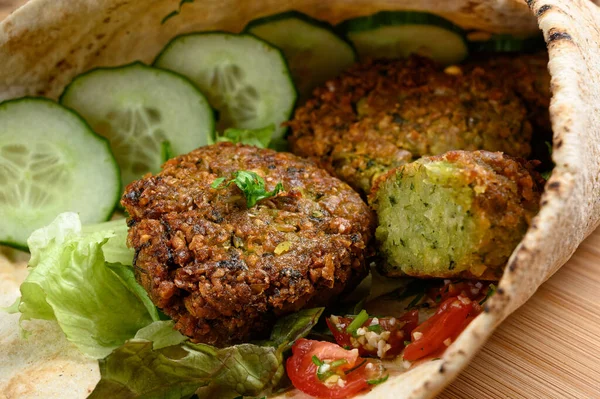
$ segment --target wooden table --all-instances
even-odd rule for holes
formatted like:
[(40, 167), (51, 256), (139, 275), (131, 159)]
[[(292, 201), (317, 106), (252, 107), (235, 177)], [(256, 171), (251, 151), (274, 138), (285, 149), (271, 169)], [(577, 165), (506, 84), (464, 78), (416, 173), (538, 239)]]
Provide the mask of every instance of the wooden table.
[[(600, 398), (600, 228), (583, 243), (569, 262), (539, 289), (529, 302), (512, 315), (501, 325), (471, 364), (439, 397), (444, 399), (455, 398), (485, 399), (490, 398)], [(0, 0), (0, 21), (12, 10), (28, 0)]]

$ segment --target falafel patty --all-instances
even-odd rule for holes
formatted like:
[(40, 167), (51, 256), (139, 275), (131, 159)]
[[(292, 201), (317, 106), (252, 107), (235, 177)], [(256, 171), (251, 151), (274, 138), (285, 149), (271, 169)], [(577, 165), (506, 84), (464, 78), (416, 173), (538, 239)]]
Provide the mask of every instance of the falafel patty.
[[(145, 287), (154, 303), (177, 322), (175, 327), (195, 341), (221, 346), (261, 337), (271, 328), (276, 316), (296, 311), (307, 306), (320, 306), (328, 303), (345, 289), (351, 288), (366, 275), (365, 256), (374, 228), (374, 215), (358, 194), (347, 185), (310, 162), (290, 154), (248, 146), (221, 143), (201, 148), (168, 161), (159, 174), (136, 181), (127, 186), (121, 202), (130, 215), (128, 245), (135, 249), (134, 264), (138, 281)], [(243, 192), (234, 184), (210, 187), (217, 178), (224, 177), (228, 182), (239, 169), (253, 171), (265, 179), (266, 190), (271, 190), (281, 181), (285, 191), (272, 198), (264, 199), (248, 210)]]
[(533, 169), (534, 164), (499, 153), (483, 151), (452, 151), (440, 156), (425, 157), (391, 171), (376, 182), (370, 197), (370, 202), (377, 212), (379, 223), (376, 233), (380, 251), (385, 260), (382, 272), (389, 276), (408, 275), (422, 277), (497, 279), (502, 275), (503, 269), (509, 257), (522, 238), (539, 209), (539, 203), (544, 181)]
[(532, 123), (534, 132), (545, 133), (551, 140), (551, 126), (549, 114), (551, 79), (548, 69), (548, 55), (546, 51), (532, 54), (513, 54), (500, 55), (496, 54), (477, 57), (473, 57), (464, 65), (464, 69), (468, 71), (476, 68), (480, 69), (491, 78), (496, 79), (515, 92), (522, 100), (528, 111), (528, 120)]
[(294, 119), (289, 124), (292, 131), (289, 141), (293, 152), (298, 155), (311, 158), (364, 194), (368, 194), (374, 177), (420, 156), (440, 154), (450, 150), (478, 150), (500, 151), (514, 156), (527, 157), (530, 152), (531, 126), (526, 118), (527, 111), (523, 103), (513, 90), (477, 67), (463, 72), (459, 66), (444, 70), (426, 58), (413, 56), (405, 60), (376, 60), (356, 65), (340, 76), (314, 91), (314, 97), (296, 111)]

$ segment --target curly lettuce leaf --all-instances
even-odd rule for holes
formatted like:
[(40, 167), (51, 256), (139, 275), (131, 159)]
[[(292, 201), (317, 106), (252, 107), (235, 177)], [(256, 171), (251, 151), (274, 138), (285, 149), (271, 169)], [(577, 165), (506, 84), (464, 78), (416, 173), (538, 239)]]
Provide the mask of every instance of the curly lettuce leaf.
[(149, 297), (148, 293), (146, 291), (136, 280), (134, 274), (133, 267), (120, 264), (106, 263), (106, 267), (110, 269), (119, 279), (122, 284), (133, 294), (134, 294), (145, 307), (152, 318), (152, 320), (159, 320), (160, 318), (158, 310)]
[(128, 229), (125, 219), (118, 219), (112, 221), (91, 225), (82, 226), (82, 233), (85, 235), (100, 231), (112, 231), (113, 235), (108, 238), (106, 243), (102, 246), (102, 250), (106, 262), (113, 264), (117, 263), (128, 266), (132, 266), (134, 254), (134, 250), (126, 246)]
[(177, 345), (187, 340), (188, 338), (180, 333), (180, 332), (174, 329), (174, 321), (170, 320), (165, 321), (156, 321), (149, 325), (139, 330), (136, 334), (134, 338), (153, 342), (153, 349), (156, 350), (171, 346)]
[[(56, 320), (69, 341), (73, 342), (81, 351), (92, 357), (101, 358), (106, 356), (136, 334), (138, 330), (158, 319), (155, 308), (153, 313), (141, 298), (142, 293), (132, 288), (132, 279), (128, 272), (118, 273), (115, 267), (106, 265), (103, 247), (112, 238), (116, 238), (115, 229), (99, 229), (83, 233), (78, 215), (74, 213), (65, 213), (58, 216), (51, 224), (32, 233), (28, 241), (31, 254), (29, 275), (20, 287), (21, 295), (19, 306), (22, 320), (37, 319)], [(126, 236), (122, 235), (116, 240), (123, 243)]]
[(283, 363), (281, 355), (276, 348), (245, 344), (219, 349), (204, 345), (183, 344), (154, 350), (152, 341), (136, 339), (129, 341), (116, 350), (105, 359), (99, 361), (102, 378), (88, 399), (101, 398), (188, 398), (200, 388), (205, 387), (211, 389), (211, 397), (216, 398), (222, 395), (231, 398), (237, 395), (256, 395), (279, 379), (283, 372)]
[(317, 323), (324, 309), (322, 308), (305, 309), (279, 319), (273, 328), (270, 337), (269, 344), (276, 347), (282, 352), (289, 350), (298, 338), (306, 336)]
[(209, 397), (215, 399), (229, 399), (239, 396), (255, 396), (276, 386), (284, 375), (284, 354), (298, 338), (305, 336), (318, 321), (324, 308), (304, 310), (280, 319), (272, 330), (271, 339), (261, 344), (240, 344), (221, 349), (202, 344), (180, 343), (168, 346), (170, 342), (177, 342), (177, 333), (173, 334), (171, 322), (157, 322), (139, 331), (134, 340), (129, 340), (105, 359), (100, 361), (101, 379), (89, 398), (103, 398), (108, 397), (117, 399), (144, 398), (186, 398), (196, 393), (201, 397)]

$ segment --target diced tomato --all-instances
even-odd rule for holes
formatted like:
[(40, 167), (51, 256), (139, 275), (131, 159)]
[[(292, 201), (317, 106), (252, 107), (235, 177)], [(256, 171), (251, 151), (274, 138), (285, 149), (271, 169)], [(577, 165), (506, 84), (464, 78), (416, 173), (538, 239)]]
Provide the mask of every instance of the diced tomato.
[(460, 295), (445, 300), (441, 305), (434, 316), (430, 318), (417, 327), (412, 333), (412, 343), (406, 346), (404, 353), (404, 360), (414, 361), (442, 350), (457, 338), (458, 336), (475, 317), (481, 312), (481, 308), (477, 302), (472, 300), (465, 296)]
[(446, 284), (439, 288), (432, 288), (429, 293), (430, 297), (435, 300), (436, 298), (439, 302), (443, 302), (450, 298), (456, 297), (460, 295), (479, 302), (485, 298), (490, 284), (489, 282), (467, 281), (450, 281), (446, 280)]
[[(390, 317), (385, 317), (377, 318), (377, 323), (373, 324), (373, 318), (368, 318), (366, 322), (361, 326), (364, 330), (374, 332), (382, 336), (386, 342), (390, 347), (385, 352), (382, 358), (393, 358), (400, 354), (406, 345), (404, 343), (410, 339), (410, 334), (418, 326), (418, 310), (415, 309), (398, 318)], [(354, 336), (346, 330), (355, 318), (349, 317), (344, 317), (332, 316), (326, 320), (330, 330), (331, 330), (337, 343), (343, 347), (350, 349), (357, 348), (361, 356), (378, 356), (378, 347), (369, 344), (365, 334)]]
[[(377, 381), (385, 377), (383, 367), (370, 366), (366, 360), (359, 357), (357, 350), (347, 350), (335, 344), (327, 342), (303, 339), (298, 339), (292, 348), (292, 356), (285, 362), (288, 376), (296, 388), (309, 395), (322, 398), (329, 398), (333, 399), (350, 397), (370, 387), (370, 382)], [(320, 379), (318, 375), (319, 367), (317, 363), (336, 365), (335, 367), (327, 367), (326, 378)]]

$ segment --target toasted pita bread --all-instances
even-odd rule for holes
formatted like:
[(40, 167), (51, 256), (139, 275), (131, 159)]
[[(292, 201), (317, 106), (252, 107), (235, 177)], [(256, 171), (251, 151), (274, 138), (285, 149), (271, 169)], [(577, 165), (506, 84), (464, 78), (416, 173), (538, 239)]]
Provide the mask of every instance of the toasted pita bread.
[[(556, 166), (542, 199), (542, 207), (523, 240), (513, 253), (497, 291), (480, 315), (446, 351), (441, 359), (424, 363), (402, 374), (392, 376), (386, 383), (359, 397), (388, 398), (424, 398), (433, 396), (447, 385), (477, 352), (501, 321), (526, 301), (573, 253), (579, 244), (600, 222), (600, 59), (600, 10), (593, 2), (586, 0), (499, 0), (495, 1), (471, 0), (434, 1), (387, 0), (275, 1), (198, 0), (183, 5), (180, 15), (161, 25), (161, 20), (179, 6), (179, 0), (92, 0), (75, 2), (51, 0), (32, 0), (0, 24), (0, 100), (27, 95), (40, 95), (56, 98), (75, 75), (97, 66), (122, 64), (137, 60), (150, 62), (170, 39), (180, 33), (214, 29), (238, 31), (251, 19), (292, 9), (335, 23), (348, 18), (384, 10), (418, 9), (437, 13), (464, 27), (488, 31), (529, 34), (541, 27), (548, 46), (553, 96), (550, 109), (554, 138), (553, 158)], [(29, 322), (33, 335), (26, 341), (19, 340), (17, 315), (3, 315), (0, 320), (0, 397), (12, 398), (47, 397), (85, 397), (100, 379), (96, 362), (80, 354), (64, 337), (57, 327), (48, 322)], [(0, 306), (8, 305), (18, 296), (18, 284), (24, 279), (24, 260), (7, 251), (0, 260)]]

